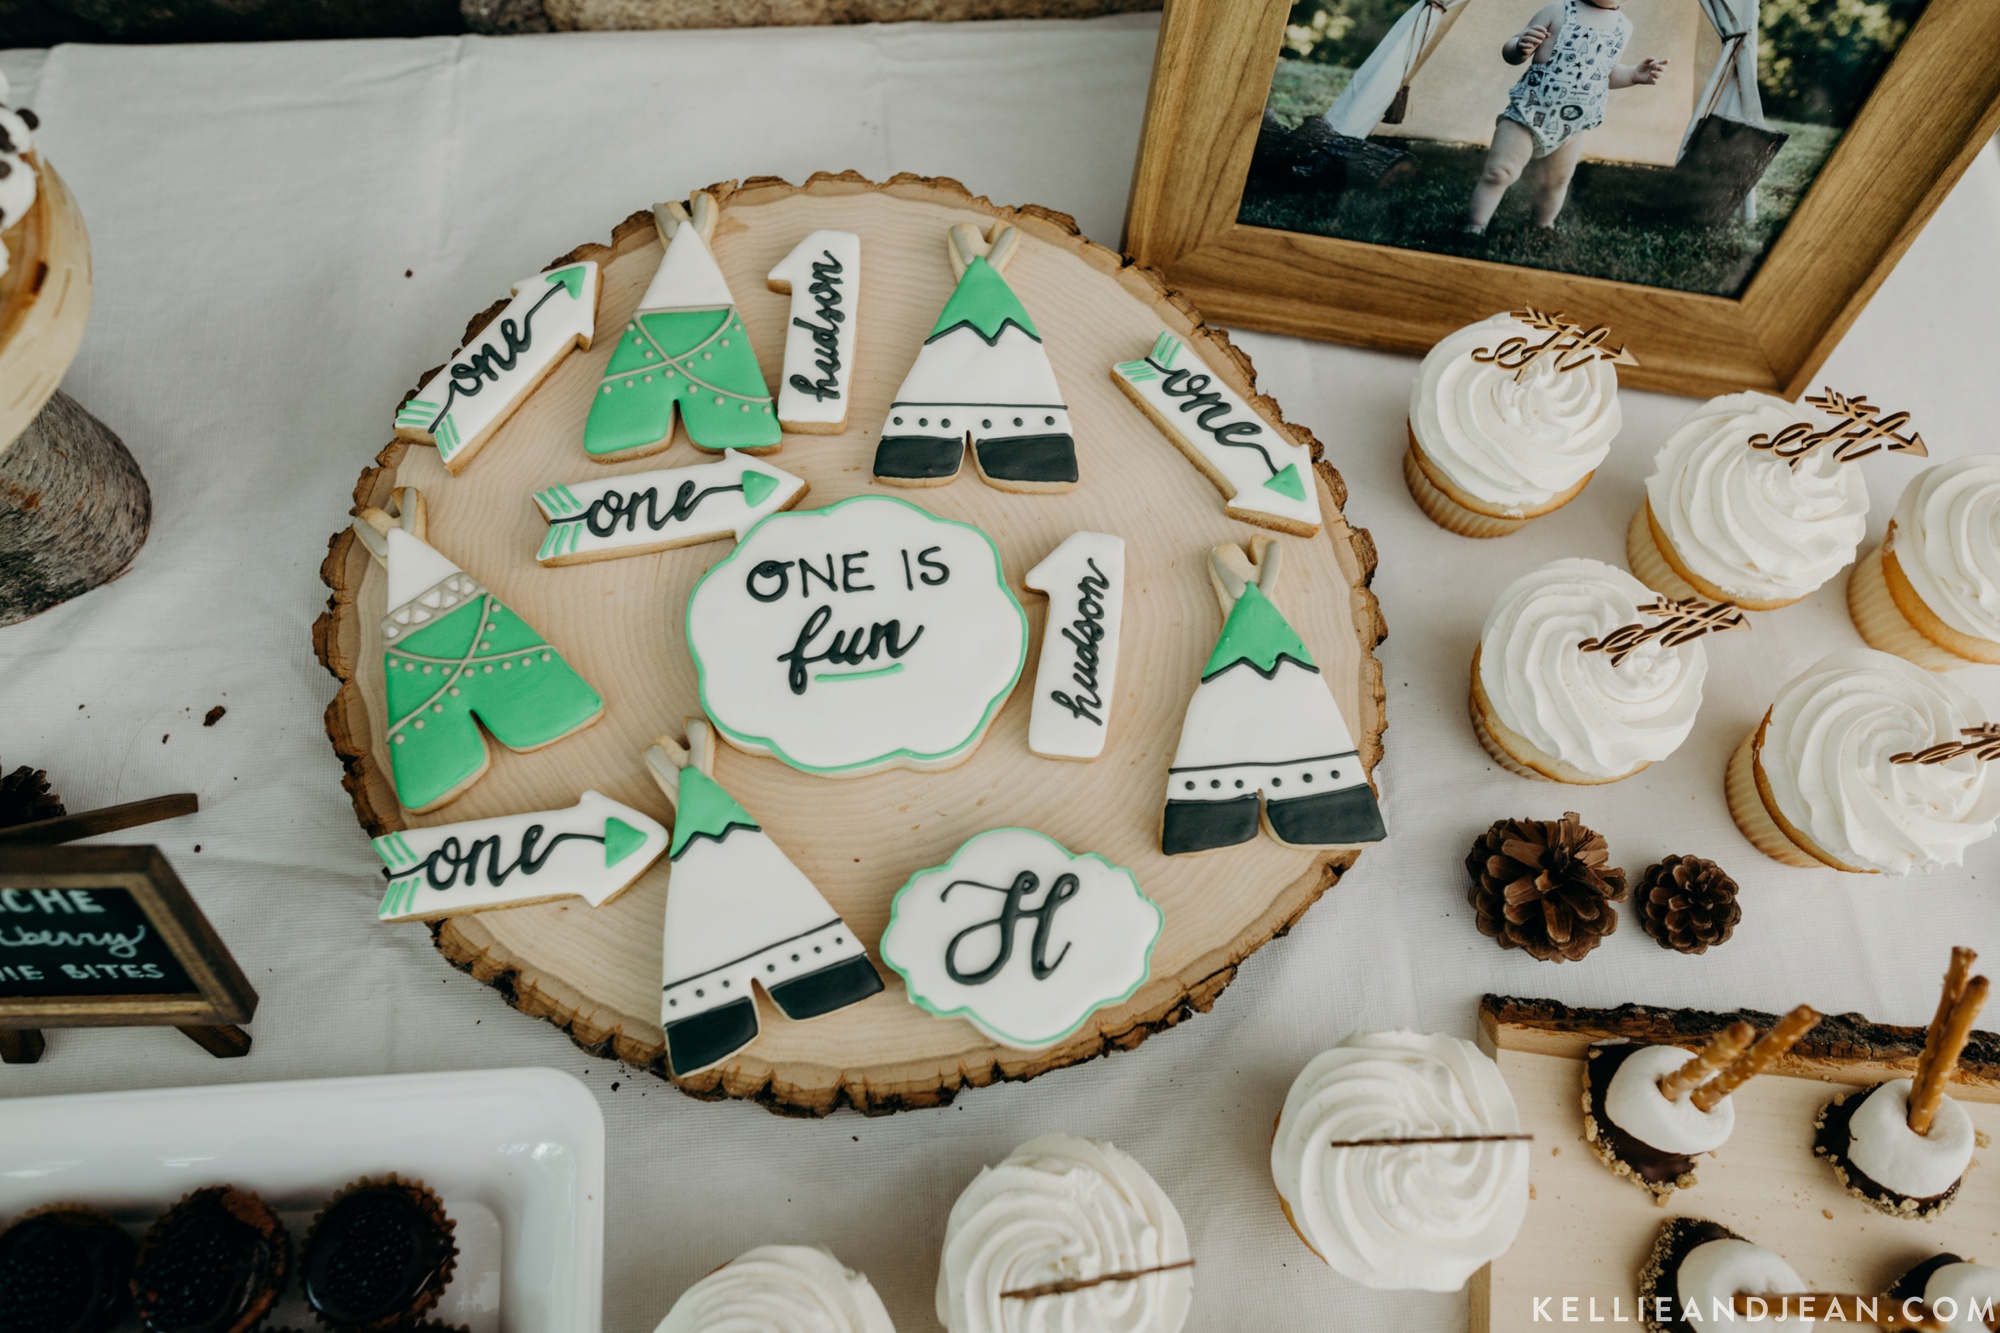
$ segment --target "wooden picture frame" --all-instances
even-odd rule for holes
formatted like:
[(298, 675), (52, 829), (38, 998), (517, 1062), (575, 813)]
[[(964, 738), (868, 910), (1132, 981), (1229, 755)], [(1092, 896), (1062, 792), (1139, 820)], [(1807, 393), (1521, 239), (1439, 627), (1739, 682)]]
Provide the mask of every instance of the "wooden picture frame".
[(1642, 360), (1619, 377), (1633, 387), (1699, 395), (1753, 388), (1796, 399), (1957, 179), (2000, 126), (2000, 5), (1990, 0), (1931, 0), (1740, 296), (1733, 299), (1239, 224), (1237, 217), (1289, 7), (1287, 0), (1166, 0), (1128, 216), (1125, 248), (1138, 262), (1156, 268), (1218, 323), (1421, 354), (1447, 333), (1499, 311), (1533, 306), (1608, 325)]
[[(251, 1020), (259, 996), (157, 846), (64, 847), (0, 841), (0, 1015), (0, 1056), (10, 1063), (33, 1061), (41, 1052), (40, 1028), (163, 1025), (177, 1027), (213, 1054), (224, 1057), (246, 1053), (251, 1040), (236, 1026)], [(34, 945), (15, 942), (25, 935), (47, 935), (48, 927), (9, 921), (16, 913), (42, 921), (56, 917), (49, 904), (62, 904), (63, 925), (74, 919), (78, 929), (139, 916), (166, 949), (150, 966), (165, 973), (165, 986), (119, 986), (134, 974), (104, 964), (104, 987), (64, 994), (14, 994), (9, 969), (21, 967)], [(111, 955), (139, 959), (145, 954), (126, 945)], [(103, 900), (108, 893), (129, 894), (130, 912), (124, 902)]]

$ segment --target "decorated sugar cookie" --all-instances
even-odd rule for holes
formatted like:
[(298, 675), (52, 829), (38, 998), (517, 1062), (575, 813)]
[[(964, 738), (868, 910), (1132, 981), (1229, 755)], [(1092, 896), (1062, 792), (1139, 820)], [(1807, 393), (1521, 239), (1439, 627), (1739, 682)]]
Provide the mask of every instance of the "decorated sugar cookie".
[(1350, 730), (1327, 684), (1300, 638), (1269, 598), (1280, 568), (1280, 550), (1270, 538), (1255, 538), (1250, 558), (1236, 545), (1217, 546), (1209, 558), (1210, 577), (1227, 620), (1188, 707), (1170, 773), (1163, 821), (1162, 850), (1169, 855), (1201, 852), (1250, 841), (1262, 827), (1279, 843), (1309, 847), (1346, 846), (1381, 841), (1387, 834)]
[(512, 300), (397, 411), (396, 433), (401, 438), (435, 445), (448, 471), (457, 475), (516, 408), (574, 348), (589, 348), (593, 337), (599, 290), (599, 268), (593, 261), (562, 266), (515, 284)]
[(424, 539), (425, 505), (414, 487), (395, 491), (398, 516), (370, 507), (356, 517), (354, 529), (370, 553), (387, 565), (387, 613), (381, 622), (388, 720), (386, 739), (398, 800), (415, 814), (444, 806), (474, 784), (491, 763), (483, 730), (515, 752), (539, 749), (594, 723), (603, 711), (603, 700), (534, 629)]
[(714, 740), (705, 720), (689, 719), (685, 748), (664, 737), (646, 752), (647, 768), (676, 806), (665, 919), (662, 1016), (671, 1073), (682, 1077), (715, 1065), (755, 1039), (760, 1028), (752, 986), (761, 987), (786, 1017), (805, 1021), (854, 1004), (884, 989), (859, 939), (781, 849), (713, 778)]
[(858, 334), (856, 314), (860, 284), (860, 238), (852, 232), (820, 229), (809, 234), (767, 276), (768, 287), (791, 296), (778, 409), (782, 429), (802, 433), (839, 433), (845, 426), (850, 401)]
[(689, 440), (700, 450), (766, 452), (779, 448), (781, 433), (774, 407), (727, 282), (708, 247), (717, 218), (713, 197), (704, 192), (692, 196), (691, 211), (674, 202), (656, 206), (655, 218), (666, 253), (634, 316), (624, 325), (591, 405), (584, 429), (584, 451), (597, 462), (612, 462), (662, 451), (671, 444), (677, 408)]
[(891, 497), (862, 494), (823, 509), (778, 513), (762, 522), (700, 580), (689, 597), (685, 624), (705, 711), (726, 740), (749, 753), (774, 755), (796, 769), (828, 776), (858, 776), (897, 766), (928, 770), (952, 767), (971, 755), (1018, 680), (1026, 657), (1026, 618), (1004, 575), (998, 551), (983, 532)]
[(1104, 751), (1115, 684), (1122, 613), (1125, 542), (1120, 536), (1079, 530), (1029, 572), (1024, 586), (1047, 594), (1049, 601), (1029, 729), (1029, 749), (1044, 757), (1093, 761)]
[(572, 808), (403, 830), (375, 838), (372, 844), (391, 876), (377, 919), (385, 922), (426, 921), (464, 913), (579, 896), (595, 908), (613, 899), (642, 875), (668, 848), (668, 830), (648, 816), (591, 789)]
[(977, 471), (991, 485), (1011, 491), (1066, 491), (1078, 484), (1078, 469), (1067, 409), (1038, 330), (1001, 273), (1018, 246), (1019, 233), (1011, 224), (997, 223), (989, 241), (968, 223), (951, 227), (947, 245), (958, 283), (893, 401), (875, 455), (874, 476), (885, 484), (909, 487), (943, 486), (957, 477), (969, 442)]
[(534, 502), (550, 524), (535, 557), (543, 566), (555, 566), (644, 554), (731, 536), (739, 539), (762, 518), (793, 506), (807, 493), (803, 479), (752, 456), (729, 449), (719, 461), (549, 487), (534, 494)]
[(1302, 536), (1314, 535), (1322, 523), (1309, 449), (1293, 441), (1257, 412), (1220, 377), (1212, 374), (1177, 335), (1162, 331), (1146, 358), (1114, 365), (1111, 377), (1155, 424), (1224, 495), (1226, 513), (1239, 520)]
[(959, 848), (945, 865), (917, 872), (898, 890), (881, 944), (882, 959), (906, 980), (910, 1001), (939, 1017), (963, 1017), (996, 1041), (1020, 1049), (1043, 1049), (1078, 1031), (1096, 1010), (1128, 999), (1149, 976), (1150, 955), (1164, 922), (1160, 908), (1142, 893), (1132, 872), (1095, 854), (1075, 854), (1044, 834), (1021, 828), (1002, 828), (977, 835)]

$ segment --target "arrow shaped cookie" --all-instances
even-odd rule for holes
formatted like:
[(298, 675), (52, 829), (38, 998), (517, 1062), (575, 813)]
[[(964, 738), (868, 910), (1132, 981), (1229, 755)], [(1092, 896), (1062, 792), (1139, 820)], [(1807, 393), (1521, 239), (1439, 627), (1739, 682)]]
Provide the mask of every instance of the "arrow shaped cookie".
[(732, 536), (738, 539), (767, 515), (791, 508), (807, 493), (806, 481), (758, 458), (729, 449), (718, 461), (546, 488), (532, 497), (550, 526), (535, 557), (544, 567), (639, 555)]
[(377, 919), (386, 922), (425, 921), (458, 914), (578, 896), (599, 907), (633, 884), (669, 847), (668, 831), (651, 817), (591, 789), (572, 808), (407, 829), (373, 839), (375, 849), (391, 876)]

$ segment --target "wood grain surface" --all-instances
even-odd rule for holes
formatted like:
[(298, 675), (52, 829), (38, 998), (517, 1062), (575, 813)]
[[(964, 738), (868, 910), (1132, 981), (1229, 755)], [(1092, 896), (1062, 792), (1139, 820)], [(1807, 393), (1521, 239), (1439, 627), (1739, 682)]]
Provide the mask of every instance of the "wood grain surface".
[[(893, 972), (885, 994), (807, 1024), (788, 1022), (760, 995), (763, 1035), (726, 1063), (680, 1083), (693, 1096), (753, 1098), (780, 1112), (820, 1115), (846, 1104), (873, 1114), (949, 1101), (961, 1087), (1031, 1076), (1135, 1044), (1211, 1004), (1244, 958), (1291, 925), (1358, 855), (1288, 849), (1266, 839), (1202, 857), (1163, 858), (1157, 848), (1166, 777), (1184, 709), (1221, 625), (1204, 560), (1213, 544), (1248, 541), (1261, 530), (1225, 517), (1220, 495), (1110, 382), (1110, 365), (1143, 354), (1163, 327), (1185, 336), (1211, 366), (1277, 420), (1277, 406), (1257, 396), (1248, 362), (1153, 274), (1082, 238), (1068, 217), (1035, 208), (997, 209), (952, 181), (899, 177), (878, 186), (848, 172), (795, 187), (769, 177), (714, 187), (722, 212), (713, 243), (769, 382), (777, 382), (789, 298), (766, 289), (764, 275), (810, 229), (845, 228), (864, 238), (854, 404), (844, 434), (789, 437), (770, 461), (809, 480), (808, 508), (873, 491), (872, 454), (890, 400), (954, 284), (944, 239), (951, 223), (1013, 221), (1024, 240), (1006, 275), (1042, 331), (1073, 415), (1083, 484), (1066, 495), (1013, 495), (982, 484), (969, 465), (954, 484), (906, 496), (943, 517), (975, 523), (994, 539), (1031, 620), (1030, 669), (972, 759), (950, 772), (828, 780), (725, 748), (716, 774), (866, 941), (880, 936), (894, 891), (915, 871), (942, 863), (972, 834), (1019, 824), (1130, 867), (1166, 915), (1148, 984), (1053, 1049), (1031, 1053), (1000, 1049), (965, 1021), (934, 1019), (910, 1004)], [(605, 266), (596, 346), (567, 358), (459, 478), (448, 478), (433, 449), (391, 443), (356, 485), (356, 504), (383, 504), (393, 485), (417, 485), (429, 501), (431, 541), (539, 629), (608, 699), (604, 720), (573, 738), (524, 756), (493, 746), (493, 769), (459, 801), (421, 818), (402, 813), (386, 777), (380, 657), (385, 578), (347, 532), (334, 536), (322, 573), (333, 594), (314, 636), (322, 660), (343, 684), (326, 717), (360, 821), (369, 832), (570, 805), (587, 786), (667, 819), (668, 807), (643, 771), (643, 746), (696, 710), (696, 681), (680, 624), (693, 583), (730, 548), (724, 542), (548, 570), (533, 561), (544, 527), (528, 496), (545, 485), (703, 461), (683, 437), (666, 453), (606, 468), (583, 456), (580, 429), (598, 375), (662, 254), (647, 213), (620, 223), (609, 246), (586, 245), (558, 262), (595, 258)], [(658, 1022), (663, 904), (671, 885), (665, 860), (606, 907), (556, 903), (450, 918), (434, 932), (441, 952), (527, 1013), (552, 1020), (585, 1047), (663, 1073), (663, 1038)], [(1107, 752), (1090, 764), (1037, 759), (1025, 747), (1032, 674), (1046, 602), (1019, 587), (1025, 573), (1070, 533), (1088, 527), (1128, 539), (1125, 628)], [(1344, 485), (1309, 432), (1285, 426), (1312, 449), (1326, 525), (1317, 538), (1289, 538), (1278, 601), (1327, 675), (1371, 768), (1380, 757), (1383, 717), (1373, 543), (1341, 519)]]

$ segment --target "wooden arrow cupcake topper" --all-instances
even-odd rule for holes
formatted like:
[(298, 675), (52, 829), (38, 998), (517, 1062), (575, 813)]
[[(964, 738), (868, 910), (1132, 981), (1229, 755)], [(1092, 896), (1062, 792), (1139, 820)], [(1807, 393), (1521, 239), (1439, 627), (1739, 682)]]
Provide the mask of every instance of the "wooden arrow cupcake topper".
[(1585, 639), (1578, 645), (1581, 652), (1606, 652), (1613, 667), (1621, 665), (1624, 659), (1645, 643), (1656, 638), (1666, 647), (1674, 647), (1708, 633), (1750, 628), (1745, 613), (1733, 603), (1693, 597), (1671, 600), (1663, 597), (1650, 604), (1637, 608), (1639, 614), (1660, 617), (1657, 623), (1650, 625), (1639, 622), (1624, 625), (1604, 636)]
[(1938, 743), (1917, 751), (1906, 751), (1891, 756), (1891, 763), (1941, 764), (1967, 755), (1982, 763), (2000, 757), (2000, 723), (1982, 723), (1977, 726), (1961, 729), (1961, 739)]
[(1470, 355), (1476, 361), (1515, 371), (1514, 379), (1520, 383), (1537, 361), (1547, 356), (1557, 373), (1578, 369), (1595, 360), (1606, 360), (1616, 365), (1639, 366), (1639, 359), (1622, 345), (1613, 350), (1604, 346), (1609, 334), (1608, 325), (1587, 329), (1558, 312), (1552, 315), (1531, 307), (1509, 312), (1514, 320), (1550, 335), (1536, 344), (1516, 334), (1493, 347), (1475, 348)]
[(1906, 410), (1885, 415), (1863, 395), (1848, 396), (1827, 387), (1819, 397), (1807, 396), (1804, 402), (1839, 420), (1835, 426), (1818, 427), (1811, 421), (1796, 422), (1775, 434), (1753, 434), (1747, 442), (1753, 450), (1768, 450), (1794, 467), (1821, 446), (1833, 443), (1832, 456), (1837, 463), (1852, 462), (1881, 451), (1928, 457), (1927, 448), (1919, 433), (1899, 434), (1911, 417)]

